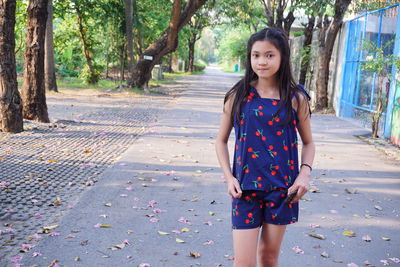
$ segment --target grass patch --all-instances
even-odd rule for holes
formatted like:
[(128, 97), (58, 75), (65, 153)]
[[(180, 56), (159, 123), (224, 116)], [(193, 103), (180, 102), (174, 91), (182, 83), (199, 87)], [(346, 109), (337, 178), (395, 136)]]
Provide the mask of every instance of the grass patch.
[[(66, 77), (62, 78), (58, 78), (57, 81), (58, 91), (69, 90), (86, 90), (91, 89), (103, 91), (108, 90), (114, 90), (117, 86), (121, 84), (120, 81), (119, 80), (115, 81), (109, 80), (99, 80), (98, 84), (93, 85), (84, 83), (83, 79), (75, 77)], [(178, 77), (186, 76), (194, 74), (202, 74), (205, 72), (187, 72), (167, 73), (163, 73), (165, 79), (161, 80), (149, 80), (149, 87), (157, 87), (163, 84), (172, 84), (176, 83), (174, 79)], [(129, 89), (129, 91), (135, 94), (142, 94), (143, 90), (137, 88)], [(18, 77), (18, 87), (21, 88), (23, 81), (23, 77)], [(122, 84), (126, 86), (126, 80)]]

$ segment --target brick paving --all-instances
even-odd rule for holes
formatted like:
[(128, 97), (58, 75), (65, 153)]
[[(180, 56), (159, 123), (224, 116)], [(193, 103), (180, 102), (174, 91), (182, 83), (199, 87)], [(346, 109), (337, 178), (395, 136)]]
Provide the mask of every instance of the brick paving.
[(160, 88), (163, 93), (138, 96), (127, 93), (71, 92), (58, 94), (50, 93), (47, 100), (51, 124), (44, 124), (27, 121), (24, 122), (25, 132), (13, 135), (0, 132), (0, 266), (5, 263), (5, 257), (11, 253), (16, 251), (44, 226), (55, 222), (76, 203), (83, 192), (96, 183), (99, 176), (106, 168), (110, 167), (127, 148), (150, 126), (156, 123), (158, 116), (173, 105), (175, 97), (179, 95), (185, 88), (185, 83), (179, 81), (175, 84)]

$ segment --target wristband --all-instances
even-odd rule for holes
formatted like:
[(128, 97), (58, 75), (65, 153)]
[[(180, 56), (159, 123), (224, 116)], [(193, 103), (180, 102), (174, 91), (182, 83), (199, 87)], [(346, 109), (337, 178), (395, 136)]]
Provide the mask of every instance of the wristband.
[(312, 167), (309, 165), (305, 163), (303, 163), (300, 165), (300, 169), (302, 166), (306, 166), (310, 168), (310, 171), (312, 171)]

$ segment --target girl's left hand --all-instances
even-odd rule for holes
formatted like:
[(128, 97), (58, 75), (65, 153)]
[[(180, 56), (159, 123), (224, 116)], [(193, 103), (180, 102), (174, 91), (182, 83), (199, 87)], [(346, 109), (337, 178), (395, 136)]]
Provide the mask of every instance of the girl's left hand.
[(297, 190), (297, 194), (296, 195), (291, 202), (291, 203), (295, 203), (299, 201), (308, 191), (309, 190), (309, 186), (310, 176), (308, 175), (299, 175), (296, 179), (294, 183), (288, 190), (288, 194), (290, 194), (292, 192)]

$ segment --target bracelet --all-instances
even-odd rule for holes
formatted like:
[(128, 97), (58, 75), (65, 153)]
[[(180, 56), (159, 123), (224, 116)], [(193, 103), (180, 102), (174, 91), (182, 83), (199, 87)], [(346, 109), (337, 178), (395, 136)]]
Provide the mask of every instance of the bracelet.
[(302, 166), (306, 166), (310, 168), (310, 173), (312, 171), (312, 167), (309, 165), (305, 163), (303, 163), (300, 165), (300, 169)]

